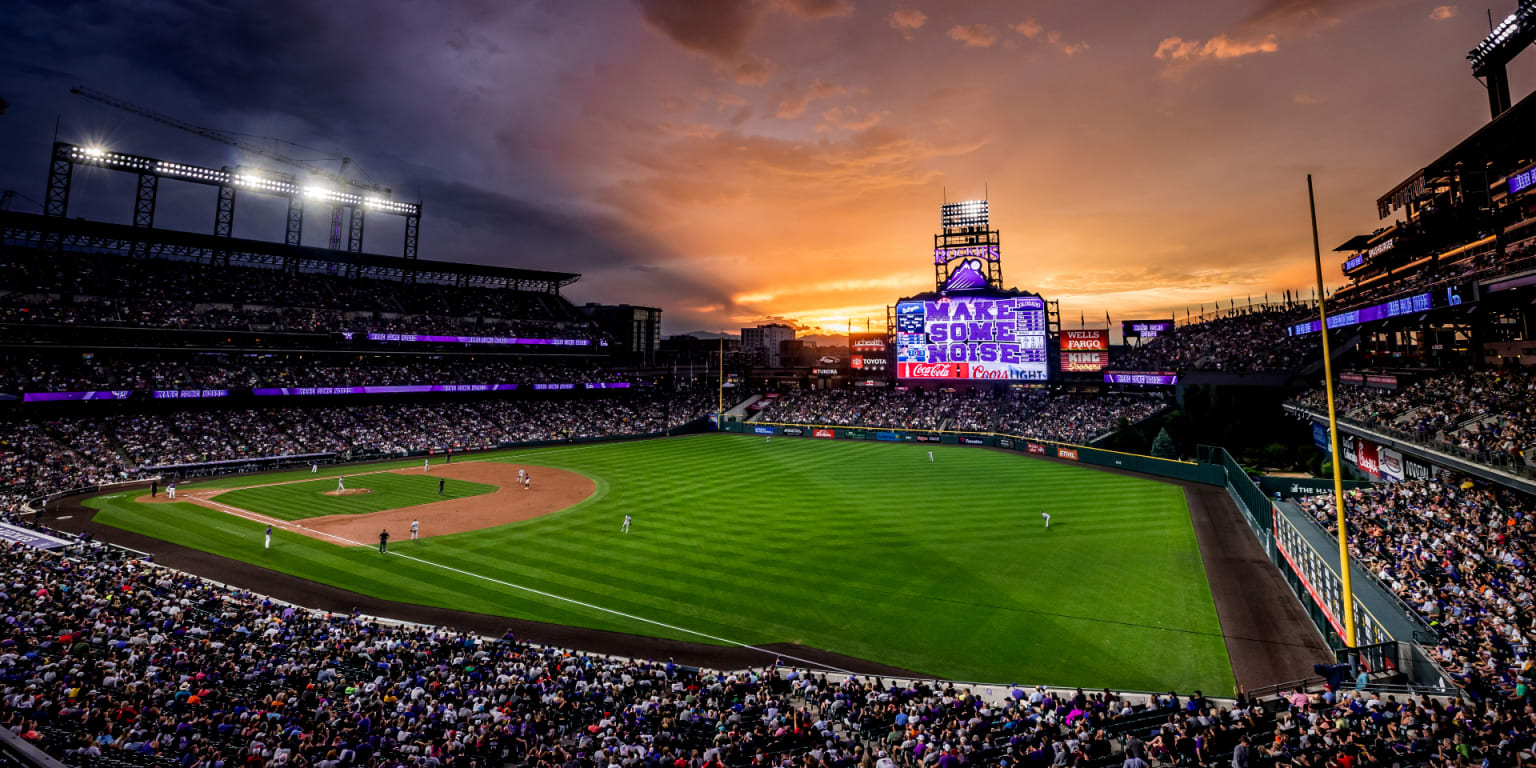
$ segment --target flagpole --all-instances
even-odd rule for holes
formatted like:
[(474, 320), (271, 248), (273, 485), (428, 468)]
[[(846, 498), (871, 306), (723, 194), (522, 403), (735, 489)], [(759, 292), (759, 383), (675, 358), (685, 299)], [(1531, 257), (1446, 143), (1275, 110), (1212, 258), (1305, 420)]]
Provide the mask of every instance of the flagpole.
[(1333, 475), (1342, 589), (1342, 607), (1347, 647), (1356, 648), (1356, 634), (1345, 508), (1343, 494), (1341, 460), (1329, 339), (1323, 296), (1323, 279), (1312, 176), (1308, 173), (1307, 180), (1311, 220), (1321, 337), (1323, 350)]

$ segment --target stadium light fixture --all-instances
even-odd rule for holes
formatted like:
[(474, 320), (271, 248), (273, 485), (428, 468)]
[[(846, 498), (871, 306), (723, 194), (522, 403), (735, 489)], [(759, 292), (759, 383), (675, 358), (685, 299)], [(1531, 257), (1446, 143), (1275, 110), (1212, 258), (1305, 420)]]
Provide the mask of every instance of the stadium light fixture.
[(105, 150), (99, 147), (90, 146), (83, 149), (84, 154), (90, 157), (99, 159), (104, 156)]

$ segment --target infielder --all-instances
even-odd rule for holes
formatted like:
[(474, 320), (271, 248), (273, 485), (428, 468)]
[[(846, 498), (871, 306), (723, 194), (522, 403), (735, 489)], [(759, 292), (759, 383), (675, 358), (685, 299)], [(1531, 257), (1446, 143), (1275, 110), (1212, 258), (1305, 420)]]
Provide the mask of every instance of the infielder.
[(531, 473), (527, 473), (524, 478), (524, 486), (525, 490), (531, 490)]
[(419, 521), (413, 518), (410, 528), (410, 540), (417, 540), (419, 531)]
[(526, 470), (523, 468), (519, 468), (518, 473), (518, 480), (521, 484), (525, 478), (526, 474)]
[(273, 528), (270, 524), (266, 528), (264, 549), (269, 550), (271, 545)]
[(625, 534), (629, 533), (631, 522), (631, 514), (626, 514), (623, 523), (622, 528), (622, 532)]
[(340, 476), (338, 478), (337, 493), (345, 492), (346, 490), (344, 483), (344, 477)]
[(424, 459), (423, 470), (425, 472), (429, 472), (430, 463), (430, 459)]
[(312, 474), (316, 474), (318, 471), (318, 463), (313, 461), (312, 466)]
[(1042, 516), (1044, 520), (1044, 527), (1049, 530), (1051, 517), (1048, 513), (1042, 512)]
[(168, 498), (174, 500), (175, 498), (176, 489), (175, 482), (171, 481), (167, 486), (167, 490)]

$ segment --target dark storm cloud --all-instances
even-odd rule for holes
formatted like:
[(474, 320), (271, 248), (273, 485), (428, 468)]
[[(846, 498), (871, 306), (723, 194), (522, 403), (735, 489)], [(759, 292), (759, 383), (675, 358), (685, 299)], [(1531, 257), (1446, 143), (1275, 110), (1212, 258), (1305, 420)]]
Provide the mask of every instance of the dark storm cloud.
[(636, 0), (646, 20), (654, 28), (684, 48), (726, 60), (735, 58), (741, 51), (761, 7), (751, 0)]

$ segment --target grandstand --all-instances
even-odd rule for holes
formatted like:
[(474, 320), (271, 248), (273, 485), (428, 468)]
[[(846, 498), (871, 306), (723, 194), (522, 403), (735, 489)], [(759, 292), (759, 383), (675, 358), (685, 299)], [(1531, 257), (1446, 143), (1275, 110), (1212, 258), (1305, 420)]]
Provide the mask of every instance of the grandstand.
[[(234, 167), (210, 168), (56, 142), (43, 215), (0, 210), (0, 751), (13, 765), (94, 768), (495, 768), (1034, 768), (1526, 767), (1536, 763), (1536, 590), (1536, 225), (1536, 93), (1512, 104), (1504, 65), (1536, 36), (1536, 2), (1526, 0), (1469, 58), (1488, 86), (1493, 119), (1380, 195), (1382, 227), (1341, 243), (1343, 287), (1317, 301), (1294, 297), (1151, 321), (1113, 347), (1109, 328), (1062, 329), (1058, 302), (1002, 284), (1001, 245), (984, 200), (942, 205), (933, 286), (891, 304), (887, 330), (850, 333), (842, 350), (788, 342), (770, 354), (694, 339), (684, 366), (640, 346), (659, 334), (659, 308), (571, 303), (575, 273), (418, 258), (422, 205)], [(133, 225), (68, 218), (74, 166), (129, 172), (138, 178)], [(220, 188), (213, 234), (158, 229), (153, 218), (162, 178)], [(284, 196), (290, 211), (283, 243), (231, 237), (236, 193)], [(363, 253), (364, 217), (381, 213), (407, 219), (403, 256)], [(332, 213), (331, 248), (300, 245), (305, 200)], [(1330, 336), (1335, 389), (1324, 389), (1321, 333)]]

